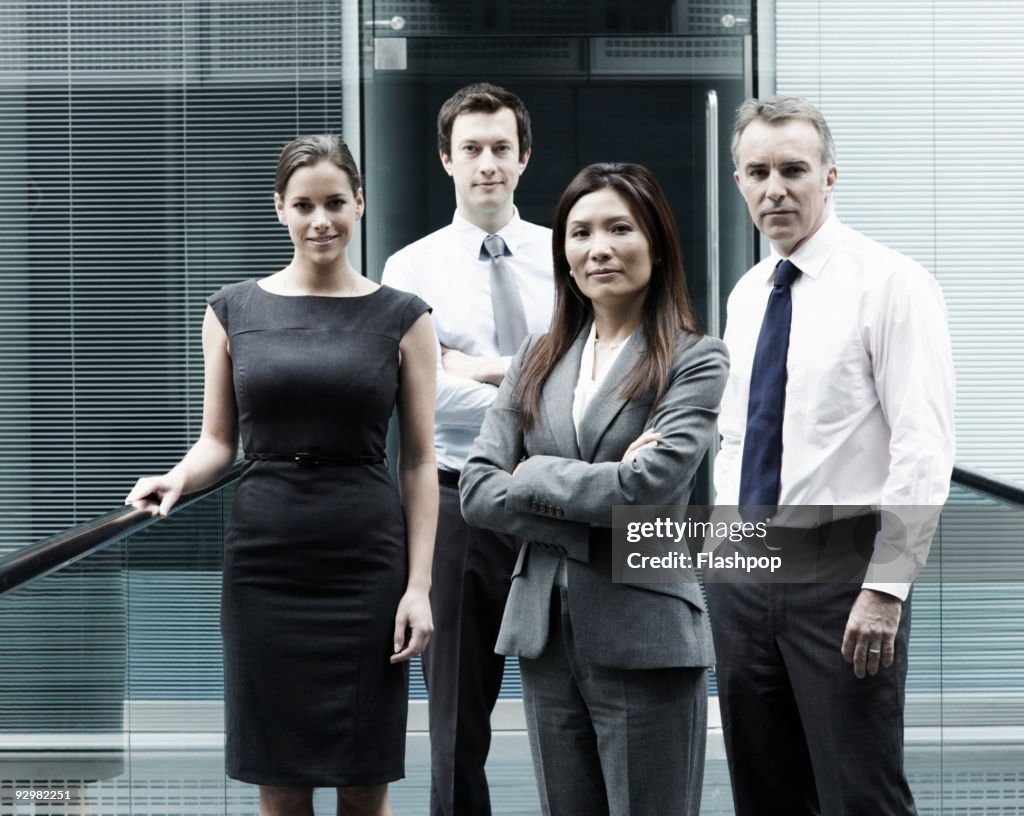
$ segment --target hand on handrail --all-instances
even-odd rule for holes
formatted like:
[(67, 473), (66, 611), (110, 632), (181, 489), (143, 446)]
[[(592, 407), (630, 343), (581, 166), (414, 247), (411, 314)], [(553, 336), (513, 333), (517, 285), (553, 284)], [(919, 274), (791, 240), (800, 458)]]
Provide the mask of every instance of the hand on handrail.
[(154, 516), (166, 517), (181, 496), (184, 486), (183, 479), (172, 470), (160, 476), (140, 477), (123, 502), (127, 505), (131, 505), (138, 509), (147, 511)]

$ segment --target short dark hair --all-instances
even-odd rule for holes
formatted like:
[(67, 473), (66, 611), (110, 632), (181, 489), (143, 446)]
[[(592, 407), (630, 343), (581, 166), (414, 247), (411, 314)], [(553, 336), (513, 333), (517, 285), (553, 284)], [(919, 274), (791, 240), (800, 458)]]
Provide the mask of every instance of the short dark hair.
[(688, 292), (678, 232), (667, 198), (653, 174), (645, 166), (629, 163), (597, 163), (583, 168), (566, 187), (555, 210), (552, 236), (555, 300), (551, 329), (534, 346), (524, 362), (517, 388), (520, 429), (525, 431), (539, 422), (541, 392), (554, 366), (567, 352), (594, 314), (592, 302), (582, 294), (571, 276), (565, 246), (568, 219), (572, 209), (581, 198), (604, 189), (611, 189), (626, 201), (649, 243), (652, 268), (643, 308), (642, 330), (649, 348), (641, 362), (623, 379), (622, 395), (633, 400), (649, 393), (655, 405), (667, 390), (673, 357), (681, 332), (696, 337), (701, 334)]
[(516, 117), (520, 159), (532, 146), (532, 137), (530, 116), (523, 102), (514, 94), (501, 87), (488, 83), (476, 83), (464, 87), (454, 93), (442, 106), (438, 114), (437, 123), (438, 148), (442, 155), (451, 157), (451, 137), (454, 121), (460, 114), (474, 112), (495, 113), (504, 108), (511, 109)]
[(297, 170), (303, 167), (316, 165), (322, 161), (330, 161), (347, 175), (355, 195), (363, 186), (357, 165), (351, 152), (345, 142), (333, 133), (301, 136), (288, 143), (282, 150), (279, 157), (275, 179), (275, 192), (283, 197), (290, 176)]

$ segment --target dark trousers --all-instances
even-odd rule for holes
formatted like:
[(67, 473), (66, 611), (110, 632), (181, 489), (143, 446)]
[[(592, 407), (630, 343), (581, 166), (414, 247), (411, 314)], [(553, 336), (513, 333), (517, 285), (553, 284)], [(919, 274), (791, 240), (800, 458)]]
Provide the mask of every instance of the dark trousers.
[(894, 665), (858, 680), (839, 652), (848, 616), (860, 589), (859, 583), (720, 583), (712, 572), (705, 579), (717, 659), (716, 670), (724, 736), (737, 816), (909, 816), (917, 813), (903, 767), (904, 702), (911, 612), (910, 597), (904, 604), (896, 642)]
[(527, 727), (543, 816), (698, 816), (700, 809), (706, 745), (708, 677), (705, 667), (681, 667), (650, 669), (620, 669), (595, 665), (582, 654), (575, 641), (569, 609), (571, 590), (556, 587), (553, 593), (549, 641), (538, 659), (520, 659)]
[(423, 656), (424, 675), (428, 691), (431, 750), (431, 816), (490, 816), (491, 809), (485, 766), (491, 740), (490, 716), (500, 691), (505, 658), (493, 652), (519, 546), (515, 537), (469, 527), (462, 517), (457, 487), (442, 483), (431, 596), (435, 632)]

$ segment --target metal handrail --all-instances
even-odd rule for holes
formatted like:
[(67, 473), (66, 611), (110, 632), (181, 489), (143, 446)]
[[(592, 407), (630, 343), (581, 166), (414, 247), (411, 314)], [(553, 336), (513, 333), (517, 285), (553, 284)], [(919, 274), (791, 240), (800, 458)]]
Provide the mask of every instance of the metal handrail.
[[(139, 532), (160, 519), (148, 511), (125, 506), (21, 548), (0, 558), (0, 596), (27, 582), (43, 576), (129, 535)], [(236, 463), (228, 473), (213, 485), (183, 497), (171, 511), (171, 515), (236, 481), (241, 473), (243, 463)]]
[(952, 480), (959, 484), (1009, 504), (1024, 506), (1024, 487), (965, 467), (955, 466), (952, 473)]
[[(0, 595), (75, 561), (126, 536), (136, 533), (160, 519), (146, 511), (126, 506), (65, 530), (0, 558)], [(957, 465), (953, 470), (952, 477), (954, 482), (1007, 503), (1024, 507), (1024, 487)], [(222, 479), (209, 487), (184, 497), (172, 509), (171, 514), (235, 482), (241, 474), (242, 463), (236, 463)]]

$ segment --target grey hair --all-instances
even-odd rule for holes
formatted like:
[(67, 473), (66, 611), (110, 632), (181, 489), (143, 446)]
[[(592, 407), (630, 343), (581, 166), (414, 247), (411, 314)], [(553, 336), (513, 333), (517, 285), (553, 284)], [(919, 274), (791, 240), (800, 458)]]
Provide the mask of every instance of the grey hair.
[(779, 123), (794, 119), (804, 120), (810, 123), (818, 132), (821, 143), (821, 160), (825, 174), (836, 162), (836, 151), (831, 131), (822, 113), (810, 102), (804, 98), (795, 96), (779, 95), (763, 99), (752, 98), (747, 100), (738, 108), (731, 143), (731, 152), (734, 166), (738, 168), (738, 145), (743, 132), (752, 121), (759, 119), (769, 124)]

